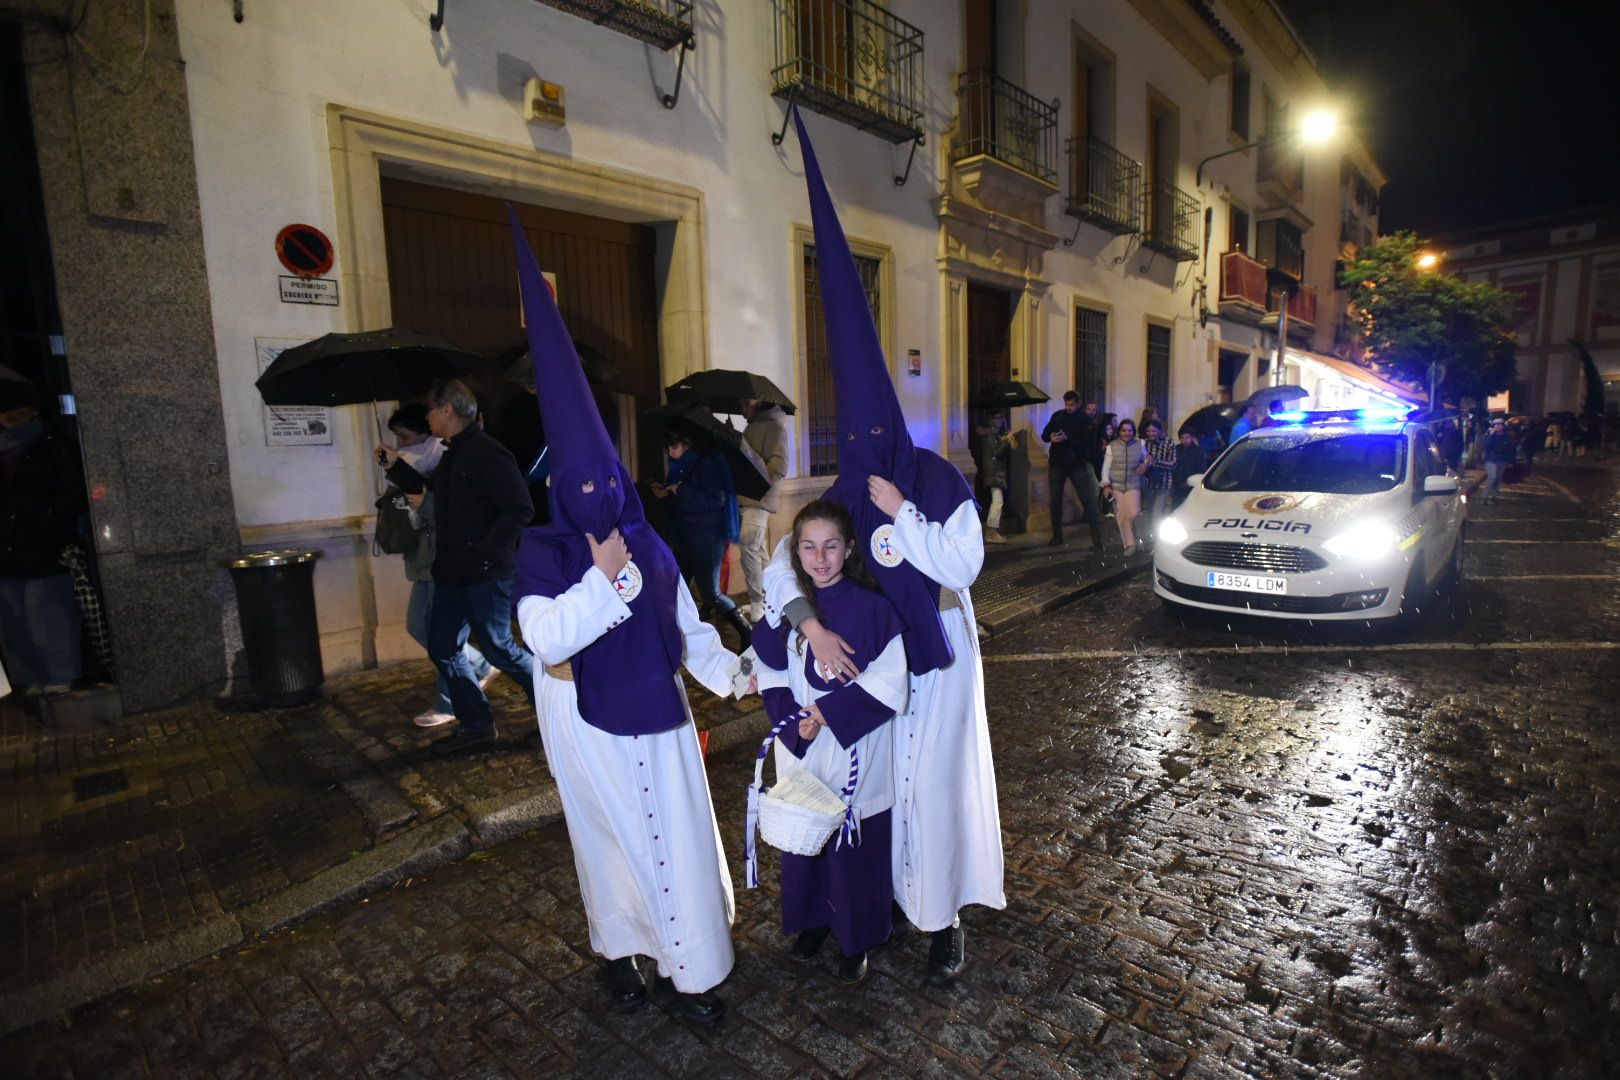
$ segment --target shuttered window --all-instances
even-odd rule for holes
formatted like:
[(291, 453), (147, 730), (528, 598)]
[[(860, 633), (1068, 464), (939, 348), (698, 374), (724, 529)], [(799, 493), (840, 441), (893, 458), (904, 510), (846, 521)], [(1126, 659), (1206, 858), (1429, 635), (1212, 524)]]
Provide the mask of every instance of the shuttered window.
[[(814, 476), (834, 475), (837, 471), (836, 405), (815, 247), (808, 244), (804, 246), (803, 265), (805, 333), (806, 392), (800, 413), (807, 442), (808, 474)], [(875, 322), (881, 325), (881, 300), (879, 286), (880, 259), (855, 255), (854, 260)]]
[(1075, 309), (1075, 368), (1073, 389), (1079, 394), (1082, 405), (1096, 402), (1101, 410), (1106, 411), (1107, 347), (1108, 314), (1104, 311), (1080, 307)]
[(1146, 404), (1155, 408), (1162, 421), (1169, 415), (1169, 398), (1171, 343), (1171, 332), (1169, 327), (1153, 324), (1147, 326), (1146, 387)]

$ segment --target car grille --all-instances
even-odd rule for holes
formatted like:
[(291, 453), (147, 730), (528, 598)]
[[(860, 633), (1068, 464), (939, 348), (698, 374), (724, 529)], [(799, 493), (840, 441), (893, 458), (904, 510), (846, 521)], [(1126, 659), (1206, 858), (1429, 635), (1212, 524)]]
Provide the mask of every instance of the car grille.
[[(1175, 595), (1197, 602), (1228, 607), (1241, 610), (1285, 612), (1303, 614), (1321, 614), (1376, 607), (1384, 601), (1388, 590), (1376, 590), (1369, 593), (1343, 593), (1322, 597), (1253, 594), (1239, 591), (1215, 589), (1179, 582), (1161, 573), (1157, 576), (1160, 585)], [(1354, 604), (1349, 602), (1351, 596), (1365, 597)]]
[(1199, 541), (1189, 545), (1181, 552), (1184, 558), (1196, 564), (1221, 568), (1278, 573), (1306, 573), (1323, 569), (1329, 564), (1314, 552), (1301, 547), (1210, 541)]

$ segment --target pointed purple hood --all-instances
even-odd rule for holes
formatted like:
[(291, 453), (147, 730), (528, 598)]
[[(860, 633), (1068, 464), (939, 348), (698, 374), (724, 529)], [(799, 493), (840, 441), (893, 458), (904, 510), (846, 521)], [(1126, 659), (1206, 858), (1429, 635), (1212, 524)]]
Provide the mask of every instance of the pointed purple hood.
[(574, 345), (514, 210), (509, 206), (522, 300), (551, 469), (552, 525), (526, 529), (520, 542), (513, 603), (531, 594), (555, 599), (579, 583), (594, 568), (587, 533), (602, 541), (616, 527), (625, 540), (633, 562), (614, 584), (632, 614), (571, 658), (580, 714), (589, 724), (616, 735), (639, 735), (674, 729), (687, 721), (684, 698), (673, 678), (684, 656), (677, 614), (679, 571), (667, 545), (648, 524), (630, 474), (620, 460), (597, 410)]
[(949, 665), (954, 657), (938, 613), (939, 585), (904, 558), (892, 567), (871, 556), (873, 533), (894, 521), (873, 504), (868, 493), (868, 476), (890, 479), (930, 523), (943, 523), (973, 495), (961, 472), (937, 454), (916, 448), (909, 434), (855, 262), (799, 112), (792, 108), (802, 153), (815, 238), (818, 271), (835, 389), (839, 478), (824, 496), (850, 509), (866, 559), (883, 592), (907, 626), (905, 638), (909, 669), (917, 675)]

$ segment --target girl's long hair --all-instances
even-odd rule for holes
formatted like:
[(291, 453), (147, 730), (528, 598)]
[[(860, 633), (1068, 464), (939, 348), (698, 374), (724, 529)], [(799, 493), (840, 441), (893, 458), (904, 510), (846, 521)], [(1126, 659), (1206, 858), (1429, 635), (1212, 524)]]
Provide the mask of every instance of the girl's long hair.
[(854, 541), (855, 527), (850, 513), (842, 504), (828, 500), (815, 500), (803, 507), (794, 518), (790, 544), (791, 563), (802, 594), (820, 619), (820, 610), (816, 600), (817, 586), (802, 564), (798, 547), (804, 526), (810, 521), (825, 520), (834, 524), (848, 547), (842, 574), (861, 587), (876, 591), (878, 586)]

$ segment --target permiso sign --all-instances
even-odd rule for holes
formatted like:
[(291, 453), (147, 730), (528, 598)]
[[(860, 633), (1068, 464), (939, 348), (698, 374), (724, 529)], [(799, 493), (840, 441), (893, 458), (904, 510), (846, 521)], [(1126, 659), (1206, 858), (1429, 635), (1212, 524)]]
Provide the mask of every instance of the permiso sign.
[(278, 279), (280, 298), (283, 303), (311, 304), (336, 307), (338, 301), (337, 280), (321, 277), (332, 269), (334, 258), (334, 248), (329, 238), (318, 228), (305, 224), (290, 224), (281, 229), (276, 236), (275, 247), (278, 260), (293, 276), (282, 276)]

